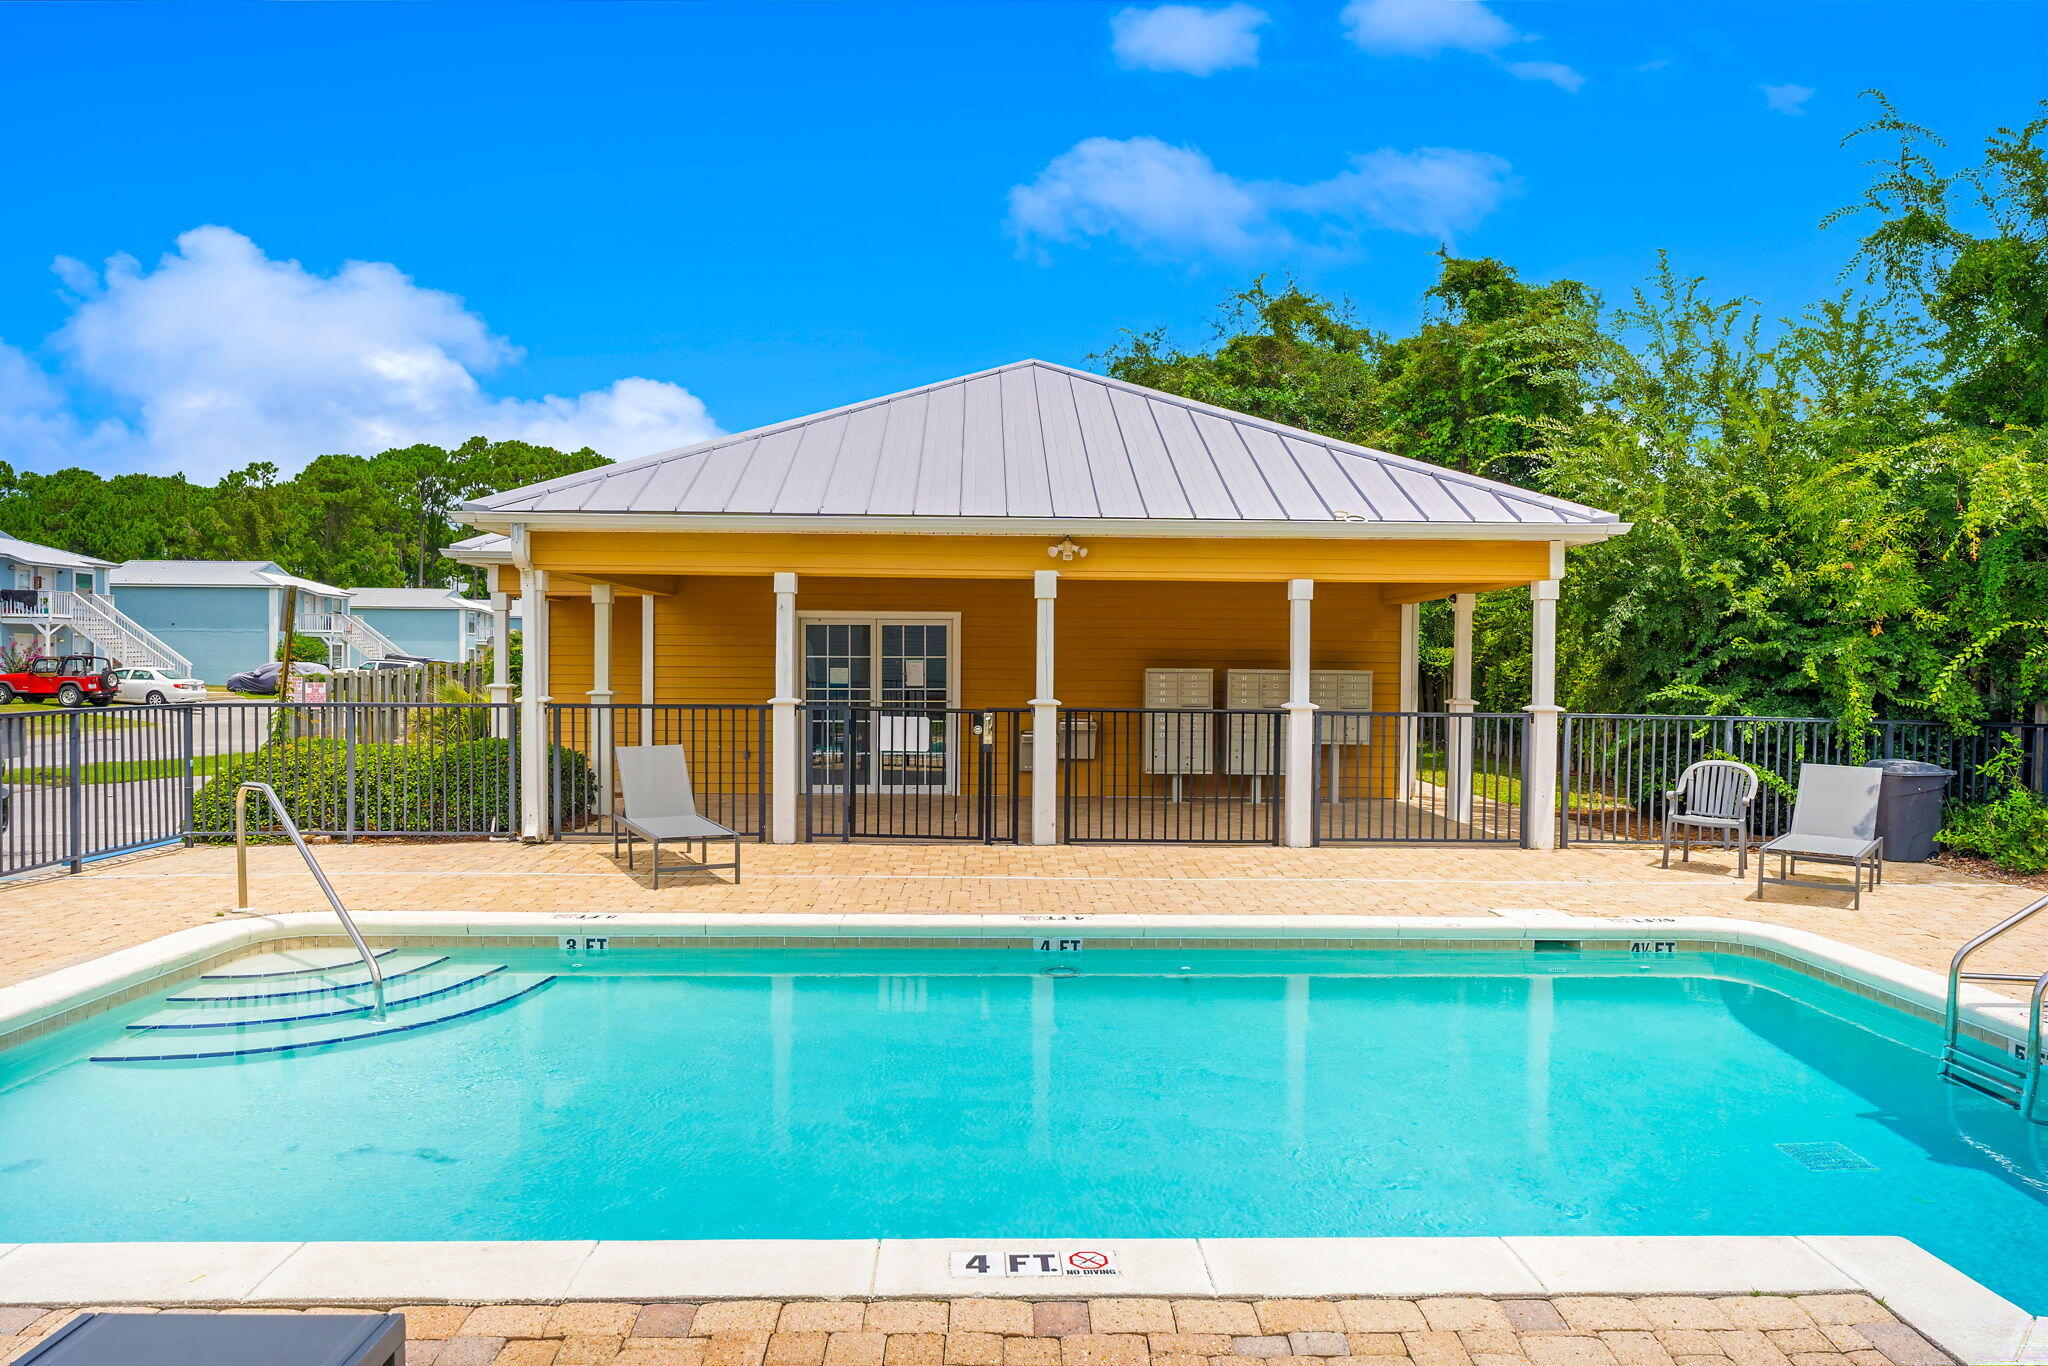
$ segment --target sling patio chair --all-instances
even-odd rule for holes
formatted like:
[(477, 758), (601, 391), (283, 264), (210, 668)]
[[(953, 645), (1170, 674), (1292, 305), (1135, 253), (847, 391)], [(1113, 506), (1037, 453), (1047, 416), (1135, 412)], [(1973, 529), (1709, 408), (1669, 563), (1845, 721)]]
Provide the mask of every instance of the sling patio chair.
[(1694, 837), (1718, 837), (1723, 847), (1732, 840), (1738, 854), (1738, 877), (1746, 876), (1749, 813), (1760, 783), (1756, 773), (1748, 766), (1737, 761), (1709, 759), (1693, 763), (1682, 772), (1675, 787), (1665, 793), (1667, 806), (1664, 818), (1662, 866), (1668, 868), (1674, 837), (1681, 845), (1683, 862), (1689, 862)]
[[(1801, 764), (1791, 829), (1759, 849), (1758, 898), (1767, 883), (1839, 890), (1841, 884), (1794, 877), (1799, 859), (1849, 866), (1852, 870), (1853, 908), (1858, 910), (1867, 868), (1872, 888), (1882, 884), (1883, 840), (1876, 832), (1881, 770), (1857, 766)], [(1780, 876), (1766, 877), (1767, 855), (1779, 854)]]
[[(740, 880), (740, 835), (698, 813), (684, 745), (620, 746), (616, 755), (623, 796), (623, 811), (614, 815), (614, 858), (618, 856), (621, 837), (625, 838), (627, 870), (633, 870), (632, 841), (637, 838), (649, 841), (653, 851), (653, 886), (658, 889), (660, 848), (666, 840), (700, 845), (700, 861), (692, 871), (733, 870), (735, 884)], [(709, 863), (708, 843), (729, 840), (732, 844), (732, 862)]]

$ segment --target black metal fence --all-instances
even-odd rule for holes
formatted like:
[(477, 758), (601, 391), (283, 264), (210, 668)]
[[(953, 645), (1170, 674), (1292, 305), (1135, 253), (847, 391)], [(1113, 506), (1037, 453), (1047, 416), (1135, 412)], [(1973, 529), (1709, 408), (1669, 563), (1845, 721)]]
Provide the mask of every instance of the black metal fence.
[[(233, 833), (233, 791), (243, 781), (272, 785), (305, 833), (349, 840), (369, 836), (472, 838), (509, 835), (519, 828), (519, 800), (513, 707), (469, 703), (381, 704), (238, 702), (111, 707), (0, 714), (0, 757), (7, 765), (0, 822), (0, 877), (62, 866), (74, 870), (93, 859), (189, 838), (223, 837)], [(269, 813), (250, 809), (255, 830), (271, 828)]]
[(1969, 735), (1940, 722), (1884, 721), (1865, 733), (1850, 733), (1828, 718), (1571, 714), (1564, 717), (1560, 763), (1560, 842), (1565, 843), (1645, 843), (1660, 840), (1667, 794), (1685, 767), (1701, 759), (1728, 758), (1756, 768), (1762, 781), (1752, 812), (1752, 835), (1767, 838), (1783, 832), (1789, 822), (1801, 763), (1852, 764), (1887, 758), (1918, 759), (1955, 770), (1948, 792), (1951, 800), (1982, 801), (1996, 794), (2002, 768), (2010, 766), (2011, 776), (2048, 797), (2048, 724), (1994, 722)]
[[(230, 703), (0, 712), (0, 877), (60, 867), (172, 841), (230, 835), (237, 783), (269, 782), (307, 833), (331, 837), (489, 838), (516, 835), (522, 819), (516, 707), (489, 703)], [(1029, 712), (809, 703), (798, 716), (799, 833), (802, 838), (1015, 841), (1027, 837), (1032, 782), (1055, 781), (1066, 842), (1279, 843), (1286, 773), (1284, 712), (1065, 708), (1058, 714), (1058, 776), (1033, 774)], [(1937, 722), (1890, 721), (1851, 737), (1829, 719), (1573, 714), (1562, 721), (1558, 806), (1561, 843), (1648, 843), (1660, 838), (1666, 792), (1689, 763), (1722, 756), (1751, 765), (1762, 775), (1752, 834), (1770, 837), (1787, 825), (1801, 763), (1854, 763), (1889, 757), (1923, 759), (1957, 770), (1950, 797), (1981, 802), (2015, 780), (2048, 797), (2048, 724), (1992, 723), (1969, 735)], [(1527, 720), (1522, 714), (1323, 712), (1315, 716), (1315, 837), (1322, 843), (1512, 843), (1525, 837)], [(771, 783), (768, 707), (559, 704), (548, 715), (546, 831), (560, 837), (607, 837), (618, 801), (613, 756), (627, 745), (680, 745), (702, 814), (748, 836), (767, 838)]]
[(674, 746), (686, 767), (699, 814), (742, 835), (766, 840), (769, 816), (769, 708), (763, 705), (632, 705), (552, 704), (549, 709), (549, 832), (557, 838), (611, 838), (613, 813), (622, 811), (623, 794), (617, 789), (615, 755), (621, 747)]
[(1519, 843), (1525, 838), (1524, 768), (1529, 722), (1525, 713), (1317, 712), (1316, 717), (1317, 843)]
[(1064, 842), (1227, 843), (1278, 843), (1282, 835), (1284, 713), (1278, 711), (1062, 708), (1059, 719), (1059, 809)]
[(1023, 806), (1023, 709), (970, 709), (818, 702), (799, 709), (798, 730), (802, 833), (805, 840), (887, 839), (1016, 842), (1028, 819)]

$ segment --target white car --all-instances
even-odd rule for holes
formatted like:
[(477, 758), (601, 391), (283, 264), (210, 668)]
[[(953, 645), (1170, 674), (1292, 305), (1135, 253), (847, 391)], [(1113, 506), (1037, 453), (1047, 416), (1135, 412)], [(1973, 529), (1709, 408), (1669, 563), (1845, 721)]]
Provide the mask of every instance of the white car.
[(111, 671), (116, 683), (115, 700), (122, 702), (155, 704), (204, 700), (207, 694), (206, 684), (200, 680), (180, 676), (168, 670), (149, 668), (124, 668)]

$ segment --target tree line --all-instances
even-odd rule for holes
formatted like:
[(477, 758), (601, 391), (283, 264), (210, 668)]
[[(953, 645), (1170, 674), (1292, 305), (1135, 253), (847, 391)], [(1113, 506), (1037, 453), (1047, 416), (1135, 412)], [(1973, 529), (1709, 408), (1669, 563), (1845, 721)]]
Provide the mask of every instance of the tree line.
[[(2048, 117), (1994, 133), (1971, 164), (1949, 171), (1940, 139), (1901, 118), (1879, 95), (1880, 117), (1846, 141), (1888, 146), (1866, 195), (1828, 223), (1858, 227), (1850, 287), (1789, 319), (1767, 320), (1750, 300), (1721, 297), (1665, 260), (1629, 298), (1610, 305), (1579, 281), (1528, 282), (1500, 260), (1444, 257), (1425, 323), (1407, 337), (1361, 324), (1343, 303), (1261, 280), (1225, 302), (1210, 344), (1183, 349), (1162, 333), (1128, 334), (1103, 358), (1120, 378), (1603, 508), (1634, 524), (1631, 533), (1573, 553), (1560, 602), (1560, 701), (1572, 710), (1827, 715), (1859, 728), (1875, 716), (1932, 716), (1963, 723), (2020, 718), (2048, 692)], [(1527, 592), (1481, 597), (1474, 669), (1481, 707), (1509, 711), (1527, 702)], [(1427, 613), (1425, 658), (1441, 667), (1449, 654), (1448, 610)]]
[(449, 520), (455, 506), (465, 500), (602, 465), (606, 459), (588, 448), (569, 453), (525, 443), (474, 438), (451, 450), (422, 443), (369, 456), (324, 454), (287, 479), (274, 463), (260, 462), (232, 472), (208, 486), (177, 475), (123, 474), (107, 477), (76, 467), (45, 474), (16, 470), (0, 461), (0, 530), (26, 540), (118, 562), (134, 559), (270, 560), (299, 575), (342, 587), (458, 587), (471, 592), (484, 591), (480, 573), (449, 562), (440, 553), (451, 543), (474, 533)]

